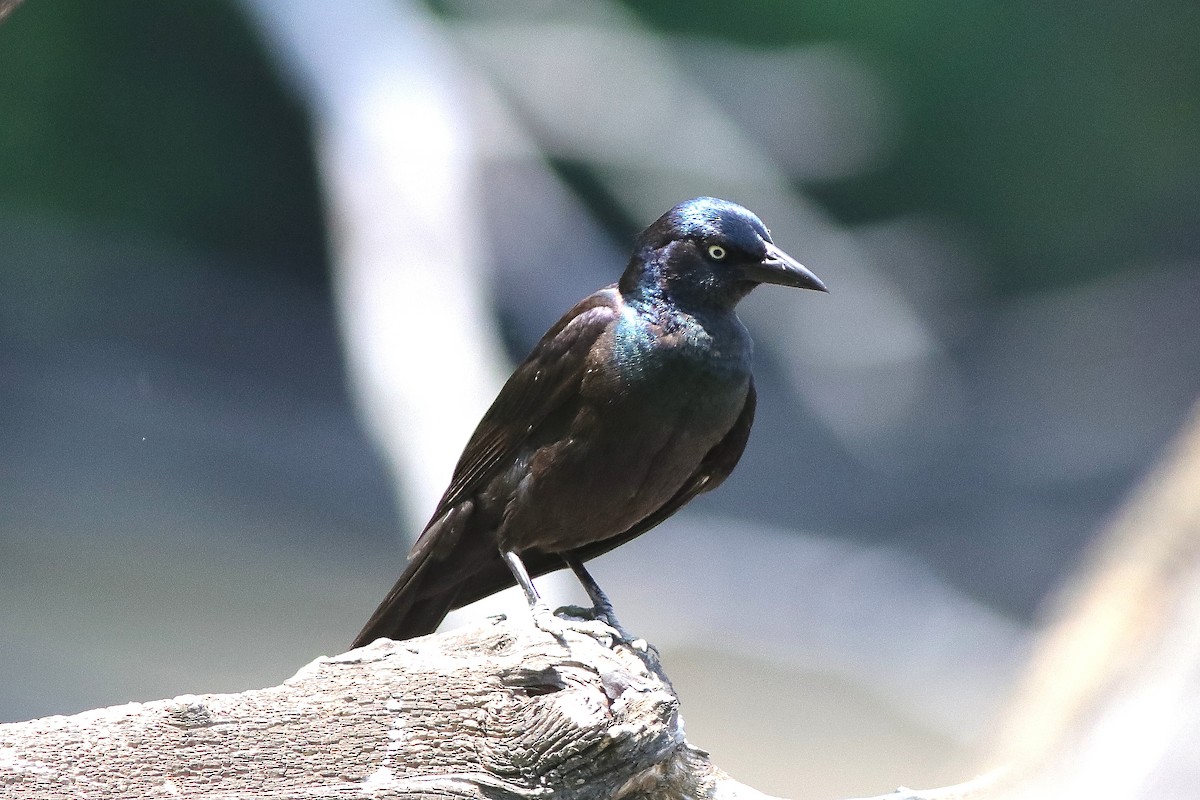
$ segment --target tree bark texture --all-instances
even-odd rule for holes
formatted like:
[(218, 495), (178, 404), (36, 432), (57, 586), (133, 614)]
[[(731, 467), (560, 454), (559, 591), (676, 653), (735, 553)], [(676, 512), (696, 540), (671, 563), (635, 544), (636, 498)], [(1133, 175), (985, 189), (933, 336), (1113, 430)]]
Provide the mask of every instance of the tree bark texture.
[[(280, 686), (237, 694), (186, 696), (0, 726), (0, 797), (17, 799), (181, 797), (196, 798), (452, 798), (500, 800), (622, 798), (765, 800), (766, 796), (729, 778), (685, 740), (678, 702), (652, 648), (619, 640), (609, 627), (589, 620), (562, 621), (554, 636), (518, 618), (403, 642), (382, 640), (345, 654), (316, 660)], [(937, 794), (898, 790), (888, 798), (967, 797), (968, 788)]]

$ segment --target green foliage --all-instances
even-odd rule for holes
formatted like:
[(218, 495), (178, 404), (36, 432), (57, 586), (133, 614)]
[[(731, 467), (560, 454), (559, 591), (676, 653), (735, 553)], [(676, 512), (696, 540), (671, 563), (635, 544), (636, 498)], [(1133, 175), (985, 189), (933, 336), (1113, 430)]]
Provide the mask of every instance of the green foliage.
[[(1109, 0), (1086, 4), (1018, 2), (985, 4), (924, 0), (896, 3), (841, 0), (717, 2), (713, 0), (626, 1), (628, 6), (661, 31), (722, 37), (749, 45), (843, 44), (875, 67), (899, 111), (898, 147), (874, 172), (806, 188), (846, 222), (865, 222), (910, 213), (931, 213), (956, 225), (979, 247), (994, 286), (1003, 291), (1023, 291), (1077, 281), (1143, 261), (1195, 255), (1200, 185), (1200, 5), (1191, 0), (1157, 0), (1141, 5)], [(41, 0), (25, 4), (0, 27), (0, 211), (49, 216), (92, 226), (119, 225), (207, 250), (244, 254), (248, 259), (317, 275), (324, 267), (323, 228), (304, 119), (280, 86), (242, 16), (227, 2), (161, 3), (148, 0)]]
[(261, 49), (238, 13), (224, 2), (167, 3), (133, 0), (98, 3), (87, 0), (41, 0), (24, 4), (0, 28), (0, 209), (25, 216), (54, 218), (91, 227), (119, 226), (202, 250), (242, 255), (241, 263), (271, 264), (317, 276), (324, 268), (324, 240), (309, 140), (301, 113), (280, 88)]
[(626, 4), (661, 30), (725, 37), (749, 45), (778, 45), (833, 41), (844, 44), (873, 64), (898, 104), (902, 125), (898, 148), (878, 172), (835, 184), (810, 188), (846, 221), (861, 221), (924, 210), (961, 224), (984, 251), (997, 288), (1022, 291), (1079, 280), (1144, 259), (1176, 257), (1181, 246), (1195, 251), (1196, 215), (1181, 209), (1200, 206), (1200, 5), (1191, 0), (1156, 0), (1138, 5), (1116, 0), (1071, 4), (1024, 0), (1002, 3), (963, 3), (935, 0), (883, 3), (872, 0), (753, 0), (741, 3), (658, 0)]

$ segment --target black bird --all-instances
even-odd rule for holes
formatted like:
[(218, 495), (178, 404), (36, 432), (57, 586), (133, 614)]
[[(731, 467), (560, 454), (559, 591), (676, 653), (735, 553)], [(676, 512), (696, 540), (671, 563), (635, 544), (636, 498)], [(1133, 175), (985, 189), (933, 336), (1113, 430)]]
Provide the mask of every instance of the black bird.
[(449, 611), (518, 583), (533, 607), (540, 601), (530, 578), (567, 566), (574, 570), (598, 609), (614, 622), (611, 606), (582, 563), (635, 537), (662, 522), (699, 493), (714, 489), (729, 475), (743, 452), (754, 416), (756, 398), (751, 369), (752, 340), (733, 308), (761, 282), (824, 291), (821, 280), (777, 247), (761, 221), (746, 208), (717, 198), (699, 197), (672, 208), (636, 238), (633, 255), (618, 283), (587, 296), (557, 322), (513, 373), (474, 432), (431, 519), (410, 553), (408, 567), (352, 644), (356, 648), (382, 636), (400, 640), (432, 632)]

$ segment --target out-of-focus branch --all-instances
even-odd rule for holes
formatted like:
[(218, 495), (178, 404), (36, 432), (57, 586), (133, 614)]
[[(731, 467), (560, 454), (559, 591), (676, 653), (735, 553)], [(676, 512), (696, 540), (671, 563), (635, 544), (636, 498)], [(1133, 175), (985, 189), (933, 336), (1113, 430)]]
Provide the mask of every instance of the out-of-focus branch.
[(1143, 798), (1194, 797), (1200, 784), (1200, 594), (1200, 409), (1198, 405), (1174, 448), (1098, 540), (1074, 580), (1067, 585), (1000, 734), (995, 761), (1016, 766), (1021, 773), (1012, 797), (1088, 797)]
[(8, 15), (23, 1), (21, 0), (0, 0), (0, 22), (3, 22)]
[(459, 448), (502, 382), (506, 362), (487, 305), (487, 238), (476, 196), (476, 155), (461, 97), (464, 91), (453, 55), (420, 3), (364, 0), (336, 8), (320, 0), (241, 0), (312, 117), (329, 224), (334, 286), (353, 389), (364, 417), (398, 476), (412, 527), (419, 530), (444, 488)]

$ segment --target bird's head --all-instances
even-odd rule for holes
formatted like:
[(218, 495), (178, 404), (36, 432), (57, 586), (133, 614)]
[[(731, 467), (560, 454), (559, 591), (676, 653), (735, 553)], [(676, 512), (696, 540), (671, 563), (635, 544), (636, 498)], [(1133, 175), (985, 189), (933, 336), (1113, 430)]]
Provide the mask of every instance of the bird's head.
[(679, 204), (666, 213), (639, 235), (635, 243), (634, 254), (618, 286), (624, 294), (640, 292), (668, 296), (678, 300), (691, 299), (732, 306), (761, 282), (827, 292), (825, 285), (810, 271), (775, 245), (768, 231), (758, 217), (740, 205), (710, 197), (699, 197)]

